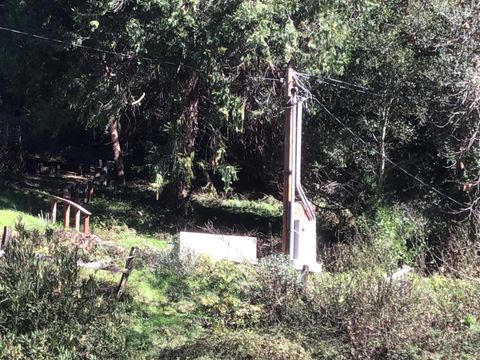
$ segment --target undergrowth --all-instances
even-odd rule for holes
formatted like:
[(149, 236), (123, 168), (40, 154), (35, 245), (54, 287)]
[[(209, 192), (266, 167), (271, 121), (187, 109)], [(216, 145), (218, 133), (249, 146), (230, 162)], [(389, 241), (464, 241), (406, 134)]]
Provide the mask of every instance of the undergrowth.
[[(276, 255), (262, 258), (257, 265), (229, 263), (179, 252), (178, 244), (171, 235), (159, 240), (157, 236), (138, 233), (118, 220), (105, 218), (95, 231), (118, 248), (107, 250), (92, 248), (85, 254), (57, 236), (29, 231), (20, 225), (11, 248), (0, 263), (0, 358), (29, 359), (96, 359), (299, 359), (463, 359), (467, 360), (480, 358), (480, 283), (478, 279), (478, 243), (460, 228), (452, 228), (449, 234), (450, 251), (446, 249), (438, 271), (429, 277), (424, 267), (430, 252), (425, 240), (430, 235), (420, 214), (401, 207), (379, 209), (367, 218), (357, 217), (353, 240), (332, 246), (324, 259), (325, 273), (310, 275), (305, 284), (286, 257)], [(140, 246), (140, 251), (123, 300), (118, 303), (111, 298), (118, 276), (93, 274), (78, 270), (76, 263), (80, 256), (93, 259), (97, 256), (123, 257), (130, 246)], [(394, 282), (387, 278), (402, 265), (411, 265), (416, 270)], [(50, 256), (47, 260), (38, 258), (38, 253)]]
[[(91, 276), (82, 276), (80, 269), (77, 265), (79, 258), (78, 250), (67, 247), (63, 244), (53, 242), (49, 231), (44, 235), (26, 230), (20, 223), (16, 228), (16, 233), (0, 262), (0, 359), (112, 359), (129, 355), (120, 314), (115, 311), (112, 300), (100, 282)], [(38, 252), (39, 244), (48, 244), (48, 252), (43, 254)]]

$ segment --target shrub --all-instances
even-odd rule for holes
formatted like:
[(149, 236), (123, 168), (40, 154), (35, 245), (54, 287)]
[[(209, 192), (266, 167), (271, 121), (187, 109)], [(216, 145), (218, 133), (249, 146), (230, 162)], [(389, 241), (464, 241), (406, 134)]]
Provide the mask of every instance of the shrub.
[(174, 245), (170, 252), (166, 253), (159, 258), (156, 277), (164, 280), (165, 291), (171, 306), (181, 313), (187, 311), (197, 317), (204, 325), (215, 326), (224, 326), (237, 328), (249, 326), (253, 326), (259, 322), (261, 307), (250, 303), (247, 293), (249, 280), (248, 275), (243, 266), (225, 261), (214, 262), (207, 257), (196, 257), (191, 254), (178, 252), (178, 245)]
[(391, 208), (378, 208), (372, 220), (373, 221), (366, 221), (362, 231), (373, 247), (369, 250), (375, 252), (386, 267), (396, 267), (403, 264), (413, 264), (418, 256), (423, 252), (426, 239), (426, 219), (419, 213), (410, 207), (403, 205), (398, 205)]
[(450, 227), (446, 232), (447, 236), (445, 243), (438, 249), (433, 249), (432, 252), (437, 251), (436, 259), (439, 261), (440, 269), (442, 273), (448, 274), (460, 277), (474, 277), (478, 278), (480, 275), (480, 242), (475, 227), (479, 225), (465, 224), (460, 223)]
[(166, 359), (190, 359), (205, 360), (209, 359), (222, 360), (229, 360), (233, 359), (240, 360), (304, 360), (311, 359), (310, 355), (300, 346), (285, 338), (279, 335), (274, 335), (260, 334), (248, 331), (237, 331), (221, 334), (207, 335), (175, 349), (168, 349), (161, 352), (159, 358)]
[(35, 251), (42, 237), (37, 233), (26, 231), (20, 224), (17, 228), (18, 234), (0, 262), (0, 358), (6, 359), (97, 358), (116, 358), (125, 351), (125, 339), (121, 331), (122, 327), (115, 313), (110, 299), (98, 292), (100, 285), (93, 277), (83, 277), (77, 265), (78, 255), (77, 251), (55, 243), (47, 236), (48, 254), (40, 256)]
[(206, 258), (202, 258), (196, 273), (192, 278), (190, 284), (190, 288), (193, 292), (194, 298), (199, 304), (198, 308), (201, 313), (206, 314), (215, 323), (222, 326), (237, 328), (251, 327), (259, 324), (262, 313), (262, 305), (252, 304), (248, 291), (251, 280), (248, 273), (249, 265), (242, 265), (224, 261), (213, 262)]
[(365, 269), (369, 269), (377, 267), (390, 271), (406, 264), (423, 266), (424, 257), (427, 249), (427, 239), (429, 231), (427, 221), (424, 216), (410, 206), (402, 205), (397, 205), (389, 208), (380, 207), (361, 215), (355, 222), (356, 229), (355, 236), (351, 236), (347, 241), (324, 247), (326, 270), (337, 272)]
[(343, 356), (348, 357), (371, 359), (391, 358), (403, 350), (405, 344), (414, 343), (421, 332), (416, 326), (419, 324), (423, 327), (420, 315), (421, 309), (417, 288), (407, 281), (393, 282), (385, 281), (382, 273), (364, 270), (330, 276), (325, 274), (315, 279), (315, 287), (311, 288), (306, 302), (310, 310), (309, 323), (303, 325), (306, 331), (327, 340), (330, 336), (348, 345)]
[(252, 269), (249, 292), (249, 296), (255, 304), (262, 304), (263, 308), (263, 322), (267, 324), (276, 324), (296, 315), (300, 302), (300, 297), (302, 293), (302, 284), (300, 280), (299, 272), (293, 268), (288, 258), (281, 255), (275, 255), (262, 258), (256, 268)]
[(325, 274), (311, 277), (311, 282), (294, 307), (290, 307), (291, 315), (283, 318), (280, 324), (284, 336), (300, 344), (318, 359), (383, 359), (478, 358), (480, 354), (480, 333), (478, 323), (480, 316), (479, 285), (475, 282), (441, 277), (423, 278), (412, 275), (404, 279), (392, 282), (386, 280), (382, 271), (364, 269), (335, 275)]
[[(343, 272), (334, 273), (310, 274), (307, 285), (302, 284), (299, 271), (292, 268), (288, 258), (279, 255), (263, 258), (254, 266), (210, 261), (205, 258), (197, 258), (194, 265), (189, 260), (183, 270), (175, 270), (184, 260), (169, 260), (170, 267), (162, 267), (163, 278), (170, 273), (167, 290), (170, 307), (179, 313), (191, 316), (202, 325), (204, 335), (181, 346), (161, 352), (165, 359), (242, 359), (265, 358), (264, 346), (268, 350), (267, 340), (277, 347), (287, 342), (307, 356), (317, 359), (410, 359), (459, 358), (472, 359), (480, 357), (480, 307), (478, 282), (465, 279), (449, 279), (441, 276), (426, 278), (411, 274), (397, 281), (387, 281), (386, 275), (398, 266), (393, 251), (387, 254), (386, 262), (382, 262), (380, 247), (372, 250), (376, 244), (357, 244), (348, 247), (349, 251), (342, 253), (344, 263)], [(207, 336), (204, 332), (206, 328), (224, 332)], [(277, 358), (290, 358), (288, 353), (281, 353)], [(270, 355), (274, 360), (277, 353), (273, 351)], [(246, 332), (248, 328), (254, 328), (255, 332)], [(253, 344), (244, 345), (247, 340)], [(257, 335), (261, 332), (269, 335)]]

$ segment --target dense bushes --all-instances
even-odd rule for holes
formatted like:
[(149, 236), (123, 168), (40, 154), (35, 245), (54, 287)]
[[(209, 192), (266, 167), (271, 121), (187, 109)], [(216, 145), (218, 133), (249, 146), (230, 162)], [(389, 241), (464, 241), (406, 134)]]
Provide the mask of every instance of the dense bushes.
[[(21, 224), (17, 226), (18, 234), (13, 240), (5, 256), (0, 259), (0, 359), (78, 359), (117, 358), (125, 356), (125, 338), (121, 330), (122, 326), (116, 315), (108, 296), (102, 294), (100, 284), (92, 277), (82, 276), (77, 266), (78, 252), (53, 241), (49, 236), (44, 240), (40, 234), (27, 232)], [(48, 247), (39, 249), (41, 239), (42, 245)]]
[[(145, 266), (155, 266), (154, 276), (150, 276), (153, 303), (146, 305), (153, 307), (151, 327), (128, 328), (120, 325), (122, 319), (128, 325), (142, 308), (134, 293), (143, 290), (130, 288), (130, 299), (122, 306), (114, 306), (98, 281), (81, 273), (76, 266), (79, 253), (60, 244), (51, 237), (27, 232), (20, 226), (15, 241), (0, 262), (0, 359), (114, 359), (144, 358), (175, 359), (436, 359), (475, 359), (480, 357), (480, 283), (458, 273), (454, 279), (439, 275), (425, 277), (413, 274), (396, 281), (386, 279), (392, 264), (388, 261), (375, 263), (379, 258), (376, 242), (352, 246), (345, 258), (362, 256), (362, 260), (342, 270), (310, 275), (306, 285), (301, 281), (299, 272), (293, 269), (285, 257), (274, 256), (261, 259), (257, 265), (217, 262), (184, 254), (180, 257), (177, 249), (160, 254)], [(157, 332), (157, 341), (150, 341), (144, 331)]]
[[(306, 286), (302, 284), (298, 271), (291, 268), (287, 259), (280, 256), (264, 258), (256, 265), (235, 265), (223, 262), (214, 263), (205, 259), (195, 259), (195, 266), (187, 266), (188, 272), (177, 272), (161, 264), (157, 273), (170, 276), (166, 290), (169, 302), (168, 309), (180, 311), (186, 307), (204, 329), (203, 334), (182, 344), (166, 348), (161, 354), (181, 359), (262, 359), (268, 354), (273, 358), (293, 358), (338, 359), (424, 359), (447, 358), (475, 359), (480, 355), (480, 299), (480, 284), (472, 280), (447, 278), (440, 276), (424, 277), (412, 274), (398, 282), (386, 279), (392, 264), (379, 262), (379, 254), (374, 248), (379, 245), (373, 242), (360, 248), (353, 247), (349, 253), (364, 257), (347, 271), (311, 275)], [(275, 344), (271, 353), (268, 346), (263, 342)], [(186, 264), (193, 262), (191, 257)]]
[(208, 335), (186, 344), (175, 349), (167, 349), (161, 353), (160, 358), (167, 359), (176, 359), (229, 360), (233, 359), (244, 360), (304, 360), (311, 359), (310, 355), (300, 346), (294, 343), (280, 335), (262, 334), (246, 331), (237, 331), (228, 333)]

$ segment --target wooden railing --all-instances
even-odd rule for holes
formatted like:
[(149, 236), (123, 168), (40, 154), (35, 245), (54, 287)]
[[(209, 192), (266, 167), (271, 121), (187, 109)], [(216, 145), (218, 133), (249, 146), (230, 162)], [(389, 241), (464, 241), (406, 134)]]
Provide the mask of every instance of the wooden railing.
[[(137, 248), (132, 246), (128, 257), (122, 258), (126, 260), (125, 268), (120, 268), (114, 264), (114, 260), (106, 261), (96, 261), (85, 263), (81, 260), (77, 260), (77, 266), (79, 267), (96, 271), (99, 270), (108, 271), (114, 273), (121, 273), (122, 275), (117, 290), (116, 299), (120, 300), (124, 292), (129, 276), (133, 270), (134, 260), (137, 256)], [(3, 232), (0, 243), (0, 259), (8, 255), (9, 248), (12, 237), (12, 228), (5, 226)], [(55, 257), (39, 253), (35, 253), (35, 258), (44, 261), (54, 261)]]
[(83, 232), (86, 234), (90, 233), (90, 216), (93, 214), (81, 206), (68, 199), (67, 199), (52, 195), (52, 205), (51, 216), (52, 222), (55, 222), (57, 217), (58, 203), (63, 204), (64, 208), (64, 227), (69, 229), (70, 225), (71, 210), (73, 207), (74, 214), (75, 230), (80, 231), (81, 218), (83, 214)]

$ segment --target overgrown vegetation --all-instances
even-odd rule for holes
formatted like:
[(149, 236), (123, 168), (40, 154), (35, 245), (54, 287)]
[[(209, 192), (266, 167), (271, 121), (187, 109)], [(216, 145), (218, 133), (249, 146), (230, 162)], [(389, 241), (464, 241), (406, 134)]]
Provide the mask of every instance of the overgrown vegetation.
[[(121, 356), (128, 356), (124, 328), (126, 324), (121, 320), (121, 316), (115, 311), (108, 290), (92, 276), (82, 276), (77, 263), (79, 259), (78, 249), (69, 248), (64, 244), (53, 241), (50, 230), (44, 235), (26, 230), (21, 222), (16, 227), (17, 231), (9, 247), (5, 249), (5, 254), (0, 260), (0, 358), (5, 359), (38, 359), (117, 358)], [(40, 245), (44, 246), (41, 253), (36, 252)]]
[[(86, 252), (76, 247), (60, 233), (28, 231), (20, 224), (13, 246), (0, 261), (0, 309), (2, 336), (1, 344), (5, 358), (74, 358), (257, 359), (432, 359), (441, 358), (476, 359), (480, 354), (480, 303), (478, 296), (480, 285), (468, 266), (428, 277), (423, 276), (425, 249), (411, 247), (400, 241), (401, 246), (390, 246), (406, 234), (420, 236), (421, 224), (406, 217), (405, 209), (400, 208), (393, 212), (380, 211), (372, 231), (359, 235), (377, 236), (369, 241), (338, 245), (335, 255), (330, 254), (326, 265), (328, 272), (310, 275), (306, 285), (302, 281), (299, 272), (293, 269), (286, 258), (276, 255), (263, 258), (258, 265), (236, 264), (179, 253), (176, 241), (170, 238), (168, 246), (136, 243), (142, 248), (124, 300), (116, 303), (111, 296), (118, 280), (115, 275), (87, 273), (75, 266), (79, 258), (90, 259), (125, 256), (128, 243), (118, 242), (113, 227), (110, 237), (117, 249), (109, 247), (103, 250), (97, 245)], [(417, 271), (399, 280), (391, 281), (385, 278), (404, 263), (414, 266)], [(456, 258), (457, 269), (480, 259), (470, 251)]]
[[(11, 247), (0, 260), (0, 358), (46, 358), (339, 359), (480, 359), (480, 236), (480, 141), (480, 7), (476, 1), (438, 0), (279, 1), (215, 0), (60, 0), (51, 2), (6, 0), (0, 6), (0, 228), (22, 219)], [(310, 276), (306, 284), (278, 251), (282, 207), (284, 119), (286, 100), (283, 81), (287, 65), (293, 67), (297, 98), (304, 99), (302, 178), (306, 194), (316, 207), (319, 255), (325, 273)], [(261, 259), (257, 265), (224, 263), (177, 253), (176, 234), (182, 230), (248, 234), (258, 237)], [(86, 206), (94, 213), (89, 236), (54, 227), (49, 220), (50, 194), (62, 194), (75, 186), (94, 193)], [(124, 299), (117, 303), (110, 295), (117, 282), (116, 275), (78, 270), (77, 260), (109, 259), (119, 264), (133, 245), (141, 249)], [(414, 268), (409, 275), (391, 282), (387, 276), (406, 266)]]

